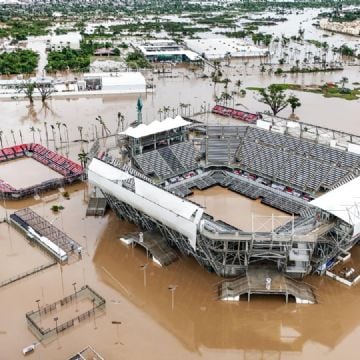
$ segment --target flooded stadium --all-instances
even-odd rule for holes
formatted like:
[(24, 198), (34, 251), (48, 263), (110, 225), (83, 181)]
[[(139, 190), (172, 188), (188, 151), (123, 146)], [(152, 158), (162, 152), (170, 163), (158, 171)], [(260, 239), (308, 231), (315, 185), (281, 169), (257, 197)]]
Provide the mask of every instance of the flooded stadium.
[[(26, 279), (2, 289), (1, 340), (3, 359), (21, 359), (20, 350), (35, 340), (25, 324), (25, 313), (37, 307), (36, 300), (40, 300), (40, 305), (50, 303), (63, 296), (72, 293), (74, 281), (79, 287), (87, 283), (107, 299), (106, 312), (96, 318), (96, 325), (92, 319), (67, 332), (61, 333), (48, 344), (39, 346), (30, 358), (43, 358), (62, 359), (91, 343), (105, 358), (142, 359), (145, 351), (150, 359), (195, 359), (200, 357), (229, 359), (238, 358), (265, 358), (336, 359), (343, 355), (348, 359), (356, 359), (356, 345), (359, 323), (354, 313), (359, 305), (359, 287), (348, 288), (324, 277), (307, 277), (307, 281), (316, 286), (320, 304), (312, 306), (303, 306), (290, 303), (286, 306), (281, 298), (255, 298), (251, 303), (243, 302), (228, 304), (216, 300), (216, 288), (219, 278), (201, 268), (193, 259), (183, 257), (168, 267), (161, 268), (150, 263), (146, 270), (147, 281), (144, 287), (144, 271), (140, 267), (149, 262), (144, 251), (140, 248), (125, 247), (118, 239), (123, 234), (136, 229), (132, 226), (119, 220), (110, 212), (105, 218), (84, 218), (86, 190), (83, 186), (66, 188), (70, 193), (70, 200), (65, 201), (62, 215), (64, 230), (83, 245), (87, 252), (81, 261), (68, 265), (52, 267)], [(14, 260), (23, 252), (21, 243), (15, 241), (16, 234), (12, 234), (12, 246), (7, 238), (2, 238), (4, 252)], [(45, 207), (30, 200), (22, 203), (16, 203), (16, 207), (34, 205), (34, 209), (47, 218), (54, 218), (47, 203)], [(36, 257), (28, 252), (21, 262), (32, 266)], [(174, 284), (178, 286), (175, 293), (173, 310), (171, 295), (168, 287)], [(360, 260), (360, 253), (356, 247), (353, 252), (354, 258)], [(111, 321), (122, 321), (117, 333), (117, 328)], [(17, 312), (5, 311), (10, 307), (17, 307)], [(10, 210), (14, 203), (6, 203)], [(233, 212), (240, 211), (237, 205)]]
[[(145, 249), (140, 246), (126, 246), (119, 238), (141, 231), (135, 225), (118, 218), (112, 209), (107, 209), (104, 217), (85, 216), (89, 200), (95, 193), (87, 181), (48, 191), (41, 191), (34, 197), (17, 201), (0, 198), (0, 220), (7, 219), (14, 211), (28, 207), (82, 246), (81, 259), (74, 255), (68, 264), (59, 264), (19, 230), (5, 222), (0, 223), (0, 282), (1, 288), (0, 333), (1, 359), (23, 359), (21, 349), (35, 342), (35, 353), (26, 356), (30, 359), (67, 359), (90, 344), (106, 359), (225, 359), (358, 359), (357, 345), (360, 332), (360, 319), (356, 316), (360, 303), (360, 285), (349, 287), (324, 276), (308, 275), (303, 280), (312, 285), (318, 302), (315, 306), (296, 304), (293, 298), (287, 305), (281, 296), (254, 296), (251, 301), (226, 302), (218, 300), (218, 285), (223, 279), (199, 264), (195, 258), (178, 253), (178, 260), (163, 268), (151, 261)], [(37, 100), (31, 107), (25, 99), (1, 100), (2, 138), (3, 147), (10, 147), (15, 144), (36, 142), (78, 163), (81, 151), (88, 153), (104, 129), (96, 118), (100, 115), (112, 133), (120, 130), (118, 112), (124, 116), (123, 130), (136, 120), (137, 95), (50, 99), (44, 104)], [(245, 125), (237, 120), (210, 113), (215, 94), (221, 93), (223, 84), (218, 85), (184, 66), (176, 66), (167, 78), (147, 71), (145, 78), (155, 86), (142, 96), (143, 105), (142, 116), (145, 124), (182, 114), (206, 125)], [(266, 195), (253, 200), (217, 182), (201, 190), (194, 185), (183, 198), (191, 201), (213, 218), (245, 231), (262, 226), (261, 231), (268, 232), (292, 220), (291, 215), (262, 202)], [(41, 343), (29, 330), (25, 314), (69, 296), (86, 284), (107, 300), (105, 310)], [(303, 105), (296, 109), (296, 119), (306, 123), (360, 135), (358, 123), (359, 100), (347, 101), (306, 92), (296, 92)], [(346, 66), (344, 70), (323, 73), (291, 74), (281, 77), (258, 72), (262, 62), (255, 59), (250, 64), (234, 59), (229, 66), (223, 66), (224, 77), (231, 78), (230, 90), (236, 90), (235, 81), (241, 78), (244, 88), (252, 86), (267, 86), (273, 82), (307, 85), (339, 81), (345, 75), (353, 82), (360, 80), (358, 66)], [(28, 157), (0, 164), (0, 179), (20, 188), (59, 177), (59, 173)], [(45, 315), (43, 327), (52, 328), (83, 311), (91, 309), (91, 301), (79, 301), (74, 308)], [(248, 90), (245, 97), (235, 95), (229, 105), (250, 112), (263, 112), (267, 106), (258, 101), (255, 92)], [(279, 34), (296, 31), (301, 21), (305, 27), (310, 26), (312, 13), (308, 12), (305, 16), (281, 24), (275, 31)], [(358, 244), (351, 249), (352, 262), (359, 265), (360, 249)], [(353, 38), (336, 34), (334, 45)], [(287, 109), (280, 114), (285, 118), (291, 117), (291, 111)], [(120, 156), (120, 149), (112, 149), (112, 157)], [(313, 30), (312, 37), (321, 39), (319, 30)], [(100, 146), (107, 149), (106, 140), (100, 138)], [(33, 47), (42, 51), (43, 46), (35, 41)], [(164, 106), (169, 108), (167, 117), (163, 112)], [(61, 207), (60, 211), (53, 211), (52, 206)], [(204, 72), (209, 73), (213, 70), (206, 66)], [(62, 74), (66, 78), (76, 75)]]

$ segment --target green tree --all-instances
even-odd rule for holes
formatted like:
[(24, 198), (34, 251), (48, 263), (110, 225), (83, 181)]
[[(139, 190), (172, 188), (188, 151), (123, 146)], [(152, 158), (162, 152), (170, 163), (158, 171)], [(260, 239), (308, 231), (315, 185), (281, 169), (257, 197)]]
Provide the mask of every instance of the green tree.
[(275, 116), (282, 110), (286, 108), (289, 103), (285, 93), (281, 86), (280, 86), (276, 84), (272, 84), (266, 88), (259, 89), (259, 92), (261, 96), (259, 100), (261, 102), (269, 106)]
[(349, 82), (349, 79), (346, 77), (342, 77), (341, 81), (342, 87), (343, 90), (345, 86), (345, 84)]
[(292, 111), (292, 113), (293, 115), (296, 108), (301, 106), (301, 103), (299, 98), (294, 95), (290, 95), (288, 99), (288, 103), (290, 104)]

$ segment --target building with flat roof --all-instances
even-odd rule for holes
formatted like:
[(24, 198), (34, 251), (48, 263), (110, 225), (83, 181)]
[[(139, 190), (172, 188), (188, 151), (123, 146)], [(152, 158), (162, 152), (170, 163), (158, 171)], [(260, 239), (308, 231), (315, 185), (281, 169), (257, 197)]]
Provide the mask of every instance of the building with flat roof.
[(132, 46), (137, 49), (145, 56), (148, 61), (155, 62), (165, 61), (182, 62), (193, 62), (201, 60), (201, 56), (192, 51), (185, 49), (174, 41), (170, 40), (148, 40), (141, 43), (133, 43)]
[(268, 52), (268, 48), (261, 48), (248, 43), (242, 40), (237, 39), (225, 38), (210, 38), (208, 39), (189, 39), (185, 40), (185, 43), (188, 48), (205, 58), (210, 60), (215, 59), (222, 59), (228, 56), (236, 58), (237, 57), (260, 57), (267, 56)]
[(66, 34), (57, 35), (53, 35), (47, 38), (46, 43), (46, 49), (49, 51), (60, 51), (65, 48), (75, 49), (76, 50), (80, 49), (80, 41), (82, 40), (82, 36), (78, 33), (74, 32), (70, 32)]
[(78, 80), (79, 90), (101, 90), (107, 93), (137, 93), (146, 92), (146, 82), (144, 76), (139, 72), (117, 72), (115, 73), (88, 73), (84, 74), (82, 83)]

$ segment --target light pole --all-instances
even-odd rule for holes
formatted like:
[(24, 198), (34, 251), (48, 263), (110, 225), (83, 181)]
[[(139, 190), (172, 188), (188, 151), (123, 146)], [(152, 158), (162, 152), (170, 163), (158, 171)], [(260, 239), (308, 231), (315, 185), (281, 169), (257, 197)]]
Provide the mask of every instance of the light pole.
[(144, 274), (144, 287), (146, 287), (146, 270), (148, 266), (148, 263), (145, 264), (140, 266), (140, 269), (142, 269)]
[(74, 289), (75, 299), (75, 303), (76, 307), (75, 311), (78, 312), (77, 296), (76, 285), (77, 283), (75, 282), (73, 283), (72, 284), (72, 285)]
[(54, 319), (56, 326), (56, 334), (58, 332), (57, 329), (57, 325), (58, 317), (54, 317)]
[(95, 298), (92, 299), (93, 309), (94, 324), (94, 328), (95, 330), (97, 329), (96, 320), (95, 305)]
[(40, 312), (40, 306), (39, 305), (40, 299), (38, 299), (34, 301), (38, 304), (37, 305), (38, 309), (40, 317), (41, 317)]
[(171, 285), (167, 288), (171, 291), (171, 295), (172, 303), (171, 301), (172, 306), (172, 310), (174, 310), (174, 301), (175, 291), (178, 286), (179, 285)]
[(61, 348), (58, 334), (58, 326), (57, 328), (58, 317), (54, 317), (54, 319), (56, 326), (56, 334), (57, 338), (58, 348), (59, 349)]
[(122, 323), (121, 321), (112, 321), (112, 324), (116, 325), (117, 341), (116, 340), (115, 344), (119, 344), (120, 343), (119, 338), (119, 325), (123, 324)]

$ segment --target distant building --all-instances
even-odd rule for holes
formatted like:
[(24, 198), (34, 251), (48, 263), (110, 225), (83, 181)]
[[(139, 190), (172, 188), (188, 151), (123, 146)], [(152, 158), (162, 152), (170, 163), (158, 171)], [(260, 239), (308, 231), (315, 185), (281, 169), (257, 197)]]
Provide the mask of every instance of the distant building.
[(65, 48), (75, 49), (76, 50), (80, 49), (80, 41), (82, 40), (82, 36), (77, 33), (74, 32), (70, 33), (50, 36), (46, 41), (46, 49), (49, 51), (60, 51)]
[(123, 72), (119, 73), (88, 73), (84, 74), (82, 81), (78, 81), (78, 91), (99, 91), (102, 93), (110, 94), (127, 93), (139, 93), (146, 92), (146, 82), (144, 77), (141, 73), (137, 72)]
[(201, 60), (201, 58), (199, 55), (192, 51), (184, 49), (182, 46), (171, 40), (148, 40), (141, 43), (133, 43), (132, 46), (141, 52), (145, 56), (148, 61), (155, 62), (167, 61), (178, 62), (195, 62)]
[(327, 19), (321, 19), (320, 22), (320, 26), (322, 29), (336, 32), (343, 33), (355, 36), (360, 36), (360, 20), (356, 20), (351, 22), (334, 22), (330, 21)]
[(115, 55), (115, 49), (113, 48), (99, 48), (94, 51), (94, 56), (110, 56)]
[(267, 56), (268, 52), (267, 48), (262, 48), (249, 44), (242, 40), (237, 39), (223, 38), (210, 38), (208, 39), (191, 39), (185, 40), (185, 43), (188, 48), (199, 54), (203, 57), (210, 60), (215, 59), (222, 59), (227, 57), (227, 56), (236, 58), (237, 57), (258, 57)]

